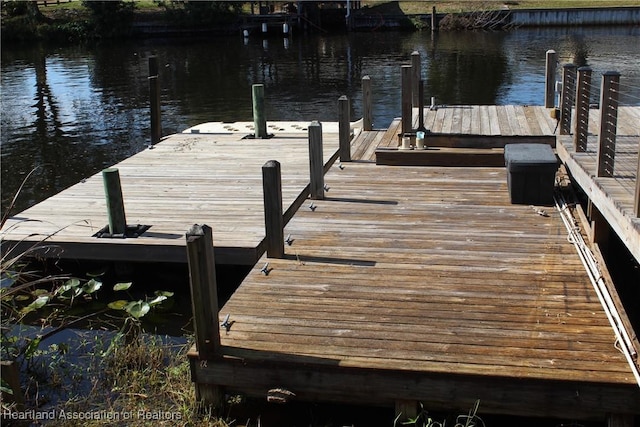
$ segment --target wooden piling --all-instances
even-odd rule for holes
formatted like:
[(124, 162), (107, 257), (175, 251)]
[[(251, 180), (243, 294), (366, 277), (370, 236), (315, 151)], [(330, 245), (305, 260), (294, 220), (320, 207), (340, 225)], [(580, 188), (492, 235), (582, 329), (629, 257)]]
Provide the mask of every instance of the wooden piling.
[(402, 133), (407, 134), (411, 132), (412, 128), (412, 99), (411, 90), (412, 68), (410, 65), (403, 65), (401, 68), (401, 84), (402, 88), (401, 90), (402, 118), (401, 116), (402, 124)]
[(615, 148), (618, 110), (618, 94), (620, 73), (613, 71), (606, 71), (602, 76), (600, 103), (600, 123), (598, 141), (598, 152), (597, 156), (598, 160), (596, 170), (596, 176), (601, 177), (613, 177), (615, 161)]
[(281, 172), (281, 165), (278, 161), (270, 160), (265, 163), (262, 167), (265, 225), (267, 249), (267, 256), (271, 258), (284, 258), (284, 236), (283, 231), (284, 227), (282, 197)]
[(124, 236), (126, 232), (126, 220), (123, 197), (121, 187), (119, 172), (118, 168), (107, 168), (102, 171), (104, 189), (105, 193), (107, 209), (109, 229), (109, 233), (113, 236), (118, 235)]
[(371, 80), (370, 76), (363, 76), (361, 83), (362, 87), (363, 107), (363, 131), (370, 131), (373, 129), (372, 104)]
[(418, 105), (418, 126), (417, 130), (422, 131), (426, 131), (426, 128), (424, 124), (424, 81), (420, 79), (418, 87), (418, 96), (419, 100)]
[[(193, 322), (196, 349), (198, 353), (198, 359), (202, 361), (210, 361), (220, 356), (221, 352), (216, 275), (212, 231), (209, 226), (194, 224), (186, 234), (186, 243), (191, 295)], [(196, 383), (196, 400), (210, 404), (217, 405), (222, 397), (221, 387), (210, 384)]]
[(557, 65), (557, 54), (555, 50), (548, 50), (546, 53), (545, 82), (545, 100), (544, 104), (546, 108), (553, 108), (555, 105), (555, 77)]
[(310, 191), (311, 199), (315, 199), (317, 200), (324, 199), (324, 181), (323, 158), (322, 126), (320, 122), (314, 121), (308, 126), (309, 142), (310, 178)]
[(341, 162), (347, 162), (351, 161), (351, 140), (350, 117), (350, 106), (348, 97), (345, 94), (338, 99), (339, 145), (339, 154)]
[(588, 67), (580, 67), (577, 71), (577, 83), (575, 105), (574, 110), (575, 114), (573, 136), (574, 150), (577, 152), (584, 152), (587, 148), (588, 127), (589, 117), (589, 106), (591, 82), (591, 74), (592, 70)]
[(253, 84), (252, 89), (253, 115), (254, 123), (255, 138), (267, 138), (266, 122), (264, 104), (264, 84)]
[(414, 108), (418, 107), (419, 101), (418, 87), (421, 80), (421, 62), (420, 53), (417, 51), (413, 51), (411, 55), (411, 65), (412, 69), (411, 80), (412, 102), (412, 107)]
[(160, 92), (159, 77), (156, 75), (148, 77), (149, 83), (150, 105), (150, 116), (151, 138), (151, 145), (154, 145), (160, 141), (162, 135), (161, 114)]
[(431, 19), (431, 32), (435, 32), (438, 31), (437, 19), (436, 6), (433, 6), (432, 8)]
[(576, 73), (577, 67), (573, 64), (563, 64), (562, 83), (562, 88), (560, 104), (560, 129), (559, 131), (560, 135), (566, 135), (570, 134), (571, 129), (572, 107), (575, 103)]
[(158, 61), (157, 56), (153, 55), (155, 56), (150, 56), (148, 59), (149, 77), (155, 76), (159, 76), (158, 67)]

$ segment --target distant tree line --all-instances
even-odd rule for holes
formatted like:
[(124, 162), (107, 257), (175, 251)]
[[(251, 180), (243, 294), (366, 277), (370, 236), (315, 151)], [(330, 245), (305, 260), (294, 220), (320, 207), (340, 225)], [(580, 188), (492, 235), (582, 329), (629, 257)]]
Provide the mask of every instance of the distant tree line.
[[(76, 41), (107, 38), (126, 37), (131, 34), (134, 15), (137, 7), (134, 0), (115, 0), (111, 1), (81, 0), (82, 7), (79, 13), (56, 14), (54, 19), (46, 16), (41, 11), (37, 0), (0, 0), (2, 41), (25, 40), (35, 40)], [(172, 24), (181, 26), (204, 25), (220, 25), (234, 22), (242, 11), (246, 2), (238, 1), (193, 1), (153, 0), (157, 7), (164, 12), (163, 19)]]

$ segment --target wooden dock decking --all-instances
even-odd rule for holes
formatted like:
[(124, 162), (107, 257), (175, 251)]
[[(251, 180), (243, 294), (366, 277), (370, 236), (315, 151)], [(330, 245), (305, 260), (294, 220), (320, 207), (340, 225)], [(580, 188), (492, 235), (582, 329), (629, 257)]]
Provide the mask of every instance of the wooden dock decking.
[[(252, 123), (211, 123), (171, 137), (115, 166), (120, 170), (128, 223), (152, 225), (150, 229), (137, 239), (99, 239), (92, 236), (108, 223), (100, 173), (13, 217), (3, 231), (3, 243), (20, 249), (45, 241), (70, 258), (135, 261), (186, 262), (185, 233), (195, 223), (212, 226), (217, 263), (256, 265), (220, 313), (220, 320), (230, 315), (230, 331), (221, 330), (221, 358), (200, 361), (194, 348), (190, 354), (193, 379), (197, 384), (214, 384), (263, 398), (272, 387), (294, 391), (299, 399), (389, 405), (404, 401), (423, 401), (429, 409), (469, 409), (478, 398), (485, 412), (600, 420), (606, 413), (629, 414), (640, 413), (640, 391), (625, 357), (615, 348), (615, 336), (556, 210), (510, 204), (504, 166), (456, 167), (462, 149), (492, 151), (500, 159), (505, 141), (556, 141), (542, 107), (518, 108), (473, 107), (436, 109), (432, 129), (443, 120), (439, 143), (434, 147), (451, 148), (449, 167), (375, 165), (377, 156), (397, 142), (397, 121), (387, 130), (361, 132), (352, 142), (352, 162), (335, 165), (338, 147), (338, 125), (323, 122), (326, 197), (308, 208), (309, 169), (307, 124), (290, 122), (269, 123), (274, 138), (262, 140), (242, 139), (252, 131)], [(264, 257), (265, 241), (261, 166), (270, 159), (281, 161), (285, 235), (292, 235), (284, 260)], [(512, 109), (516, 118), (505, 123), (531, 126), (529, 117), (539, 118), (538, 128), (506, 135), (506, 128), (480, 120), (482, 133), (474, 136), (456, 132), (475, 132), (473, 117), (508, 117)], [(568, 171), (576, 174), (589, 150), (585, 156), (566, 155)], [(617, 204), (618, 190), (609, 191), (602, 185), (612, 207)], [(586, 171), (582, 187), (595, 182)], [(612, 179), (626, 183), (627, 171)], [(268, 261), (268, 276), (260, 271)], [(402, 155), (421, 155), (415, 150)]]
[[(615, 338), (557, 211), (549, 207), (543, 217), (532, 206), (510, 205), (504, 168), (449, 168), (377, 166), (356, 162), (332, 167), (324, 179), (330, 188), (325, 200), (314, 200), (316, 210), (301, 208), (284, 229), (294, 239), (284, 259), (262, 259), (222, 309), (219, 320), (228, 314), (233, 324), (228, 332), (221, 330), (222, 358), (201, 363), (192, 349), (192, 371), (195, 382), (216, 384), (263, 398), (272, 387), (293, 391), (299, 399), (389, 405), (398, 400), (422, 401), (429, 410), (471, 407), (477, 398), (485, 412), (584, 419), (604, 417), (605, 412), (639, 413), (640, 392), (626, 361), (614, 345)], [(269, 263), (269, 275), (260, 272), (265, 261)]]
[[(282, 163), (283, 209), (289, 218), (308, 194), (309, 164), (307, 122), (270, 122), (267, 130), (275, 136), (270, 139), (242, 139), (253, 131), (253, 122), (209, 123), (190, 128), (188, 132), (167, 137), (151, 149), (147, 149), (114, 166), (119, 169), (128, 224), (151, 225), (150, 229), (137, 238), (109, 239), (98, 238), (93, 235), (108, 224), (102, 177), (99, 173), (24, 211), (9, 220), (3, 231), (3, 251), (10, 247), (17, 253), (35, 245), (44, 247), (43, 256), (110, 261), (175, 262), (186, 263), (185, 234), (194, 223), (209, 224), (215, 232), (216, 258), (220, 263), (253, 265), (264, 252), (264, 214), (261, 167), (269, 160), (276, 159)], [(324, 163), (334, 161), (338, 146), (337, 123), (323, 123)]]

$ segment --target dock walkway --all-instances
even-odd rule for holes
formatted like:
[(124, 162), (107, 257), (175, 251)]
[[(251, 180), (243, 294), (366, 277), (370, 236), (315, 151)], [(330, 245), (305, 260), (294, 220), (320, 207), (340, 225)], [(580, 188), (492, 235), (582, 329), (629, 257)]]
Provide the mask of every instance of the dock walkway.
[[(233, 323), (228, 332), (221, 330), (222, 359), (200, 363), (194, 348), (191, 353), (194, 382), (218, 384), (251, 395), (265, 397), (269, 389), (283, 388), (295, 393), (299, 399), (389, 405), (399, 400), (422, 401), (429, 410), (471, 407), (477, 398), (487, 413), (564, 417), (574, 419), (603, 418), (606, 412), (631, 413), (640, 411), (640, 390), (624, 357), (614, 346), (615, 337), (556, 209), (546, 207), (544, 216), (531, 206), (510, 204), (504, 168), (391, 167), (357, 162), (332, 167), (324, 179), (330, 189), (324, 200), (314, 200), (316, 210), (301, 208), (284, 229), (293, 241), (284, 259), (262, 259), (219, 313), (221, 321), (227, 314)], [(266, 276), (260, 269), (268, 260), (270, 270)]]

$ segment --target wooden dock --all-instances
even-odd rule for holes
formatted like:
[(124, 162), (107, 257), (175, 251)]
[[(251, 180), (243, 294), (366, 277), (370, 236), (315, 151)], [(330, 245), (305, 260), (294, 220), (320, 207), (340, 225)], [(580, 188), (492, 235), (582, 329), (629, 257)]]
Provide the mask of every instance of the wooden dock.
[[(186, 263), (185, 233), (194, 223), (207, 224), (214, 228), (217, 261), (224, 264), (254, 265), (264, 251), (265, 228), (261, 169), (265, 162), (275, 158), (282, 163), (283, 206), (286, 217), (290, 217), (307, 196), (309, 179), (309, 156), (307, 123), (291, 122), (270, 122), (267, 131), (274, 136), (268, 139), (245, 139), (253, 130), (253, 122), (209, 123), (190, 128), (187, 132), (166, 137), (159, 143), (115, 165), (119, 170), (128, 224), (150, 225), (150, 229), (137, 238), (98, 238), (94, 235), (108, 224), (106, 204), (102, 177), (99, 173), (24, 211), (10, 219), (5, 226), (2, 237), (4, 251), (11, 247), (15, 254), (35, 246), (43, 256), (88, 260)], [(323, 123), (324, 163), (328, 164), (335, 159), (338, 146), (337, 123)]]
[[(613, 332), (556, 209), (547, 207), (542, 215), (535, 207), (509, 204), (505, 168), (475, 167), (396, 167), (357, 162), (331, 167), (324, 180), (330, 188), (324, 200), (314, 200), (315, 210), (301, 208), (284, 229), (293, 240), (283, 259), (262, 259), (220, 312), (220, 322), (227, 314), (232, 325), (228, 331), (221, 328), (220, 358), (201, 362), (194, 347), (191, 353), (193, 379), (199, 384), (214, 384), (239, 392), (264, 398), (270, 389), (288, 389), (301, 400), (332, 401), (391, 406), (404, 402), (423, 402), (426, 409), (467, 410), (479, 398), (484, 412), (578, 419), (603, 419), (606, 413), (640, 413), (640, 390), (623, 355), (615, 348)], [(268, 261), (268, 274), (261, 270)]]
[[(576, 152), (571, 136), (562, 136), (558, 138), (557, 152), (561, 160), (566, 164), (578, 186), (583, 190), (591, 202), (601, 214), (603, 219), (620, 238), (633, 256), (640, 264), (640, 218), (636, 212), (640, 188), (638, 181), (640, 170), (639, 150), (640, 146), (640, 107), (620, 107), (614, 157), (615, 165), (612, 176), (598, 177), (596, 171), (598, 159), (598, 130), (590, 127), (586, 150), (582, 152)], [(589, 122), (598, 122), (600, 118), (599, 110), (594, 110)]]

